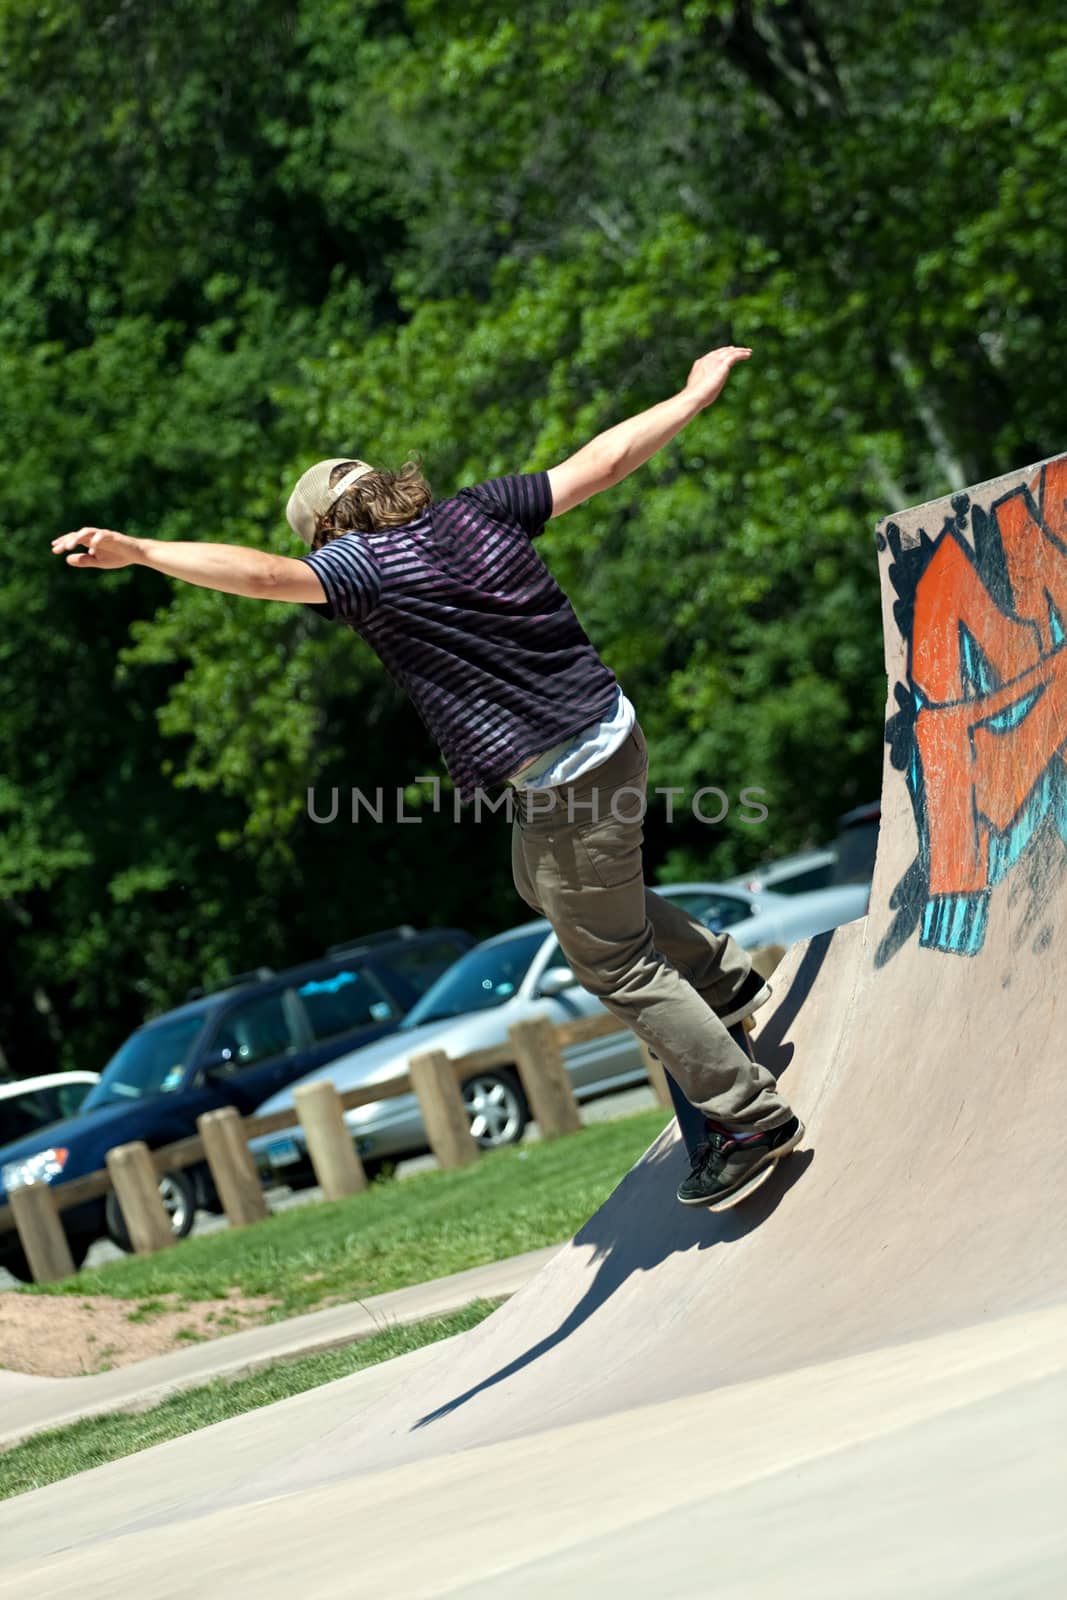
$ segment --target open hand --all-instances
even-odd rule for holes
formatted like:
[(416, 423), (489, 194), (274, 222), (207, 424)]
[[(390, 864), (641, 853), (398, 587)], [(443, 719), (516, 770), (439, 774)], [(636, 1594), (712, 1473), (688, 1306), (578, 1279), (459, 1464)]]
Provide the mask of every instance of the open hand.
[[(66, 554), (67, 565), (103, 569), (117, 569), (134, 563), (138, 560), (140, 552), (137, 541), (117, 531), (87, 527), (54, 538), (51, 546), (53, 554)], [(86, 545), (86, 550), (77, 550), (78, 545)]]
[(699, 358), (692, 366), (685, 390), (698, 401), (702, 407), (712, 404), (720, 394), (734, 365), (749, 358), (752, 352), (748, 347), (727, 346), (716, 349)]

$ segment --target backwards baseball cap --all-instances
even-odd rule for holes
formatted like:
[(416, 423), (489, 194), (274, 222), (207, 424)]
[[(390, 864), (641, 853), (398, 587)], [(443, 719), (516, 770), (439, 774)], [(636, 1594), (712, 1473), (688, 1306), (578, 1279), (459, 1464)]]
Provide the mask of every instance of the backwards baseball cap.
[[(312, 544), (318, 520), (348, 488), (365, 475), (377, 469), (350, 456), (319, 461), (302, 474), (291, 493), (286, 510), (287, 519), (292, 529), (308, 545)], [(331, 489), (330, 480), (334, 468), (351, 464), (351, 468)]]

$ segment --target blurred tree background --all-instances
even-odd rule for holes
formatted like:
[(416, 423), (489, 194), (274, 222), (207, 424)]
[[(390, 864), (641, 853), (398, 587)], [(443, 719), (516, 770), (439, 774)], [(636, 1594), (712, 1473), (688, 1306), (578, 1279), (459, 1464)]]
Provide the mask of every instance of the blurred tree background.
[(306, 791), (403, 784), (440, 766), (419, 721), (357, 638), (304, 613), (180, 587), (137, 569), (96, 580), (50, 558), (49, 537), (87, 522), (165, 538), (213, 538), (299, 553), (281, 514), (291, 477), (320, 454), (358, 453), (392, 466), (417, 449), (438, 497), (494, 473), (551, 466), (601, 428), (679, 388), (695, 355), (726, 341), (755, 347), (724, 399), (627, 483), (550, 526), (541, 548), (639, 710), (652, 750), (651, 784), (766, 789), (765, 825), (648, 822), (650, 871), (717, 876), (829, 834), (838, 812), (879, 792), (884, 691), (873, 525), (879, 516), (1066, 446), (1063, 318), (1067, 50), (1057, 8), (1032, 0), (875, 4), (870, 0), (590, 0), (578, 9), (557, 0), (287, 0), (2, 0), (0, 7), (0, 1066), (20, 1073), (100, 1064), (133, 1025), (206, 977), (317, 954), (328, 942), (396, 921), (455, 923), (484, 934), (517, 919), (504, 822), (375, 826), (309, 821)]

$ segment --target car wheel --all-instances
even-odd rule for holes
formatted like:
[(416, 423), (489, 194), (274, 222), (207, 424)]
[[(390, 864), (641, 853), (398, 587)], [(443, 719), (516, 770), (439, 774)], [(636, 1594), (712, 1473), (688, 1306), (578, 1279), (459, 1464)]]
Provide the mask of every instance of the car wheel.
[(20, 1244), (16, 1243), (6, 1247), (0, 1257), (0, 1268), (7, 1272), (19, 1282), (28, 1283), (32, 1281), (32, 1276), (25, 1253)]
[[(27, 1284), (33, 1282), (33, 1277), (25, 1252), (20, 1243), (16, 1242), (0, 1254), (0, 1267), (17, 1280)], [(80, 1236), (68, 1237), (68, 1243), (75, 1269), (80, 1269), (94, 1241), (90, 1236)]]
[(529, 1119), (525, 1098), (517, 1080), (505, 1070), (481, 1073), (465, 1082), (462, 1089), (464, 1103), (471, 1121), (471, 1133), (482, 1149), (495, 1149), (518, 1143)]
[[(177, 1171), (163, 1175), (159, 1183), (160, 1197), (169, 1216), (175, 1239), (185, 1238), (191, 1231), (195, 1220), (196, 1202), (196, 1188), (191, 1172)], [(105, 1203), (105, 1212), (107, 1232), (113, 1243), (126, 1253), (132, 1252), (132, 1243), (115, 1193), (109, 1193)]]
[(373, 1182), (380, 1179), (389, 1179), (395, 1175), (395, 1159), (387, 1157), (379, 1158), (364, 1157), (361, 1162), (368, 1182)]

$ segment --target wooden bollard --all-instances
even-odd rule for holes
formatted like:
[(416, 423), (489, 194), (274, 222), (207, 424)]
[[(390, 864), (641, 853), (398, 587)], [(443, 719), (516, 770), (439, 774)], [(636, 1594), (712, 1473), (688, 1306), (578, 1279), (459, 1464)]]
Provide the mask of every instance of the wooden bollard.
[(546, 1018), (535, 1018), (513, 1025), (509, 1031), (519, 1073), (529, 1106), (543, 1138), (549, 1139), (580, 1130), (582, 1125), (554, 1025)]
[(35, 1283), (51, 1283), (73, 1276), (76, 1270), (56, 1203), (56, 1196), (47, 1184), (31, 1184), (16, 1188), (8, 1194), (8, 1202)]
[(196, 1122), (214, 1183), (228, 1220), (232, 1226), (242, 1226), (265, 1219), (269, 1214), (256, 1168), (244, 1137), (243, 1118), (234, 1107), (224, 1107), (202, 1115)]
[(171, 1221), (160, 1195), (158, 1174), (150, 1151), (144, 1142), (136, 1141), (110, 1149), (106, 1156), (106, 1165), (134, 1252), (140, 1254), (151, 1254), (176, 1243)]
[(662, 1061), (655, 1057), (645, 1040), (639, 1040), (640, 1052), (649, 1077), (649, 1081), (659, 1103), (665, 1107), (673, 1110), (673, 1102)]
[(339, 1094), (331, 1081), (324, 1079), (298, 1086), (294, 1092), (294, 1100), (314, 1171), (326, 1199), (333, 1200), (362, 1191), (367, 1188), (367, 1178), (352, 1136), (344, 1120), (343, 1107)]
[(410, 1080), (418, 1099), (429, 1142), (440, 1166), (445, 1169), (461, 1167), (477, 1160), (481, 1151), (470, 1130), (470, 1118), (463, 1101), (461, 1088), (454, 1074), (450, 1060), (444, 1050), (425, 1052), (410, 1059), (408, 1066)]

